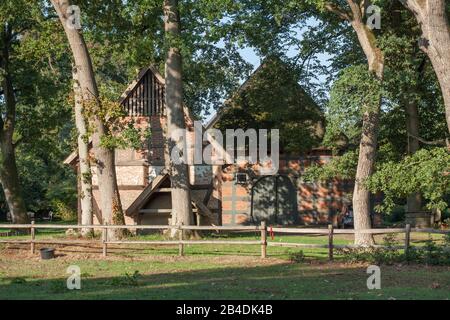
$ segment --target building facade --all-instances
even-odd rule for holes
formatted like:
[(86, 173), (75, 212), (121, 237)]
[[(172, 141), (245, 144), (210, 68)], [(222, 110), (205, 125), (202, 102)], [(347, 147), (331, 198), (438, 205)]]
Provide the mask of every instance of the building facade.
[[(229, 165), (189, 165), (193, 209), (198, 225), (221, 225), (254, 224), (264, 220), (274, 225), (323, 224), (331, 223), (338, 224), (339, 216), (345, 203), (348, 203), (353, 186), (348, 182), (335, 180), (325, 184), (311, 184), (303, 181), (302, 176), (305, 169), (312, 164), (323, 164), (331, 159), (330, 151), (319, 146), (309, 150), (301, 155), (281, 154), (279, 171), (276, 175), (268, 176), (261, 175), (261, 165)], [(144, 69), (122, 95), (120, 103), (128, 115), (126, 120), (132, 121), (137, 128), (151, 131), (150, 137), (141, 150), (116, 150), (116, 174), (126, 223), (132, 225), (166, 225), (170, 223), (171, 215), (171, 203), (170, 178), (165, 169), (167, 155), (165, 151), (166, 121), (164, 101), (164, 78), (151, 66)], [(98, 205), (100, 197), (95, 165), (92, 163), (95, 223), (102, 223), (101, 212)], [(186, 127), (188, 131), (187, 139), (195, 141), (194, 118), (185, 107)], [(219, 112), (204, 129), (219, 127), (224, 112)], [(78, 169), (78, 158), (76, 150), (64, 162)], [(248, 87), (247, 83), (242, 87)]]

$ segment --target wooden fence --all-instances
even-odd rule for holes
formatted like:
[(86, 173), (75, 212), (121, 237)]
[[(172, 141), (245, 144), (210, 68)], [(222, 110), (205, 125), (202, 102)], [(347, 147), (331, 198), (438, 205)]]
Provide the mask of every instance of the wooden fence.
[[(45, 240), (36, 239), (36, 229), (91, 229), (102, 230), (101, 240), (94, 242), (101, 244), (103, 257), (108, 255), (108, 244), (128, 244), (159, 245), (178, 245), (180, 257), (184, 255), (184, 245), (216, 244), (239, 245), (257, 245), (261, 246), (261, 258), (267, 258), (267, 246), (290, 247), (317, 248), (327, 248), (329, 260), (333, 260), (334, 249), (341, 248), (355, 248), (358, 246), (352, 245), (334, 245), (334, 236), (340, 234), (354, 234), (358, 233), (369, 234), (405, 234), (405, 241), (403, 246), (394, 246), (393, 248), (407, 250), (411, 245), (411, 233), (416, 232), (420, 232), (436, 234), (449, 234), (450, 230), (443, 230), (411, 228), (410, 224), (403, 228), (375, 229), (358, 230), (350, 229), (336, 229), (330, 224), (327, 229), (321, 228), (305, 228), (267, 227), (264, 221), (258, 226), (186, 226), (180, 225), (176, 226), (164, 225), (91, 225), (87, 226), (73, 225), (64, 225), (36, 224), (33, 222), (30, 224), (0, 224), (0, 229), (29, 229), (30, 240), (0, 239), (0, 243), (9, 243), (30, 244), (30, 252), (35, 254), (35, 244), (60, 244), (65, 245), (90, 244), (94, 241), (86, 240), (59, 240), (55, 239)], [(136, 241), (114, 240), (108, 240), (108, 230), (114, 229), (143, 230), (176, 230), (178, 234), (178, 240), (146, 240)], [(185, 239), (185, 230), (196, 231), (235, 231), (256, 232), (260, 233), (260, 240), (189, 240)], [(283, 234), (310, 235), (321, 235), (328, 236), (328, 243), (323, 245), (319, 244), (308, 244), (285, 242), (278, 242), (268, 241), (267, 237), (268, 231), (271, 233)], [(385, 247), (381, 245), (375, 245), (375, 247)]]

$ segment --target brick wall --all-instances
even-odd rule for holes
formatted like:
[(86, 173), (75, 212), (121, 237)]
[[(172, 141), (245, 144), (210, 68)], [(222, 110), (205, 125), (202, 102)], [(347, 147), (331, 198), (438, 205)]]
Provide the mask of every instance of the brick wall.
[[(350, 201), (353, 185), (351, 182), (335, 180), (326, 184), (309, 184), (302, 181), (301, 176), (306, 167), (310, 166), (312, 162), (319, 163), (323, 163), (332, 159), (328, 156), (317, 156), (319, 157), (292, 159), (280, 159), (280, 168), (278, 173), (289, 177), (296, 191), (297, 212), (293, 212), (288, 214), (298, 215), (294, 218), (300, 224), (320, 224), (337, 223), (337, 218), (345, 201)], [(259, 175), (260, 166), (244, 166), (233, 165), (223, 168), (221, 183), (222, 221), (224, 225), (242, 224), (253, 223), (251, 219), (251, 193), (252, 187)], [(238, 172), (246, 172), (250, 178), (253, 177), (253, 181), (243, 185), (236, 184), (235, 175)]]

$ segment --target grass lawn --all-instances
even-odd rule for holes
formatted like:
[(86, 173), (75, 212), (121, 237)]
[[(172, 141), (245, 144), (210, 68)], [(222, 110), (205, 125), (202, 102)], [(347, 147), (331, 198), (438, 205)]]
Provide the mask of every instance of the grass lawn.
[[(342, 263), (338, 255), (332, 264), (327, 261), (327, 249), (302, 249), (307, 259), (300, 263), (290, 262), (289, 255), (301, 249), (268, 247), (268, 259), (259, 259), (260, 246), (202, 245), (191, 245), (186, 247), (186, 257), (177, 257), (178, 250), (176, 246), (111, 246), (108, 258), (102, 258), (99, 245), (73, 246), (56, 246), (57, 259), (42, 261), (39, 256), (30, 254), (28, 245), (0, 245), (0, 299), (228, 299), (438, 299), (450, 299), (450, 267), (405, 266), (381, 266), (382, 290), (368, 290), (366, 285), (367, 277), (365, 265), (350, 265)], [(71, 291), (66, 289), (67, 269), (72, 264), (81, 268), (82, 290)], [(274, 241), (326, 244), (327, 236), (291, 236), (275, 235)], [(258, 239), (257, 234), (229, 235), (227, 239)], [(334, 243), (343, 244), (352, 242), (352, 236), (339, 235)], [(414, 245), (422, 245), (428, 234), (414, 234)], [(61, 238), (62, 233), (38, 233), (39, 238)], [(161, 239), (158, 235), (136, 237), (133, 239)], [(377, 242), (382, 243), (382, 237), (377, 237)], [(400, 235), (397, 240), (401, 243), (402, 239)]]

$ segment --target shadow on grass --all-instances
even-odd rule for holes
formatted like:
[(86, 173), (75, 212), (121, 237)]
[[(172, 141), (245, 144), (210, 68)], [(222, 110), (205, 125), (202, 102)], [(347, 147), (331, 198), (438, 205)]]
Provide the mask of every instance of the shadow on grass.
[[(174, 299), (178, 300), (189, 299), (203, 300), (208, 299), (388, 299), (392, 297), (399, 299), (447, 299), (450, 295), (450, 277), (448, 269), (435, 268), (431, 277), (428, 269), (407, 268), (400, 272), (396, 267), (383, 267), (382, 290), (368, 290), (366, 284), (367, 278), (366, 269), (361, 267), (326, 264), (317, 265), (286, 263), (246, 267), (224, 267), (193, 266), (190, 261), (181, 259), (170, 271), (155, 273), (155, 269), (162, 268), (160, 264), (153, 264), (149, 270), (149, 266), (129, 264), (129, 274), (122, 273), (124, 269), (119, 269), (122, 274), (114, 276), (101, 276), (101, 270), (113, 265), (114, 261), (103, 261), (104, 265), (97, 270), (81, 270), (81, 290), (68, 290), (66, 286), (67, 279), (62, 276), (67, 266), (63, 266), (58, 278), (47, 279), (31, 278), (17, 278), (5, 277), (0, 280), (0, 299), (55, 299), (59, 300), (76, 299)], [(431, 283), (439, 283), (439, 287), (433, 287)]]
[[(352, 292), (366, 292), (364, 270), (355, 269), (341, 270), (329, 269), (317, 271), (310, 269), (305, 265), (286, 263), (276, 265), (252, 267), (216, 268), (142, 275), (138, 272), (114, 277), (96, 277), (82, 272), (81, 290), (68, 290), (66, 286), (66, 278), (48, 279), (3, 278), (0, 282), (0, 299), (158, 299), (310, 299), (343, 298)], [(334, 285), (337, 280), (339, 285)]]

